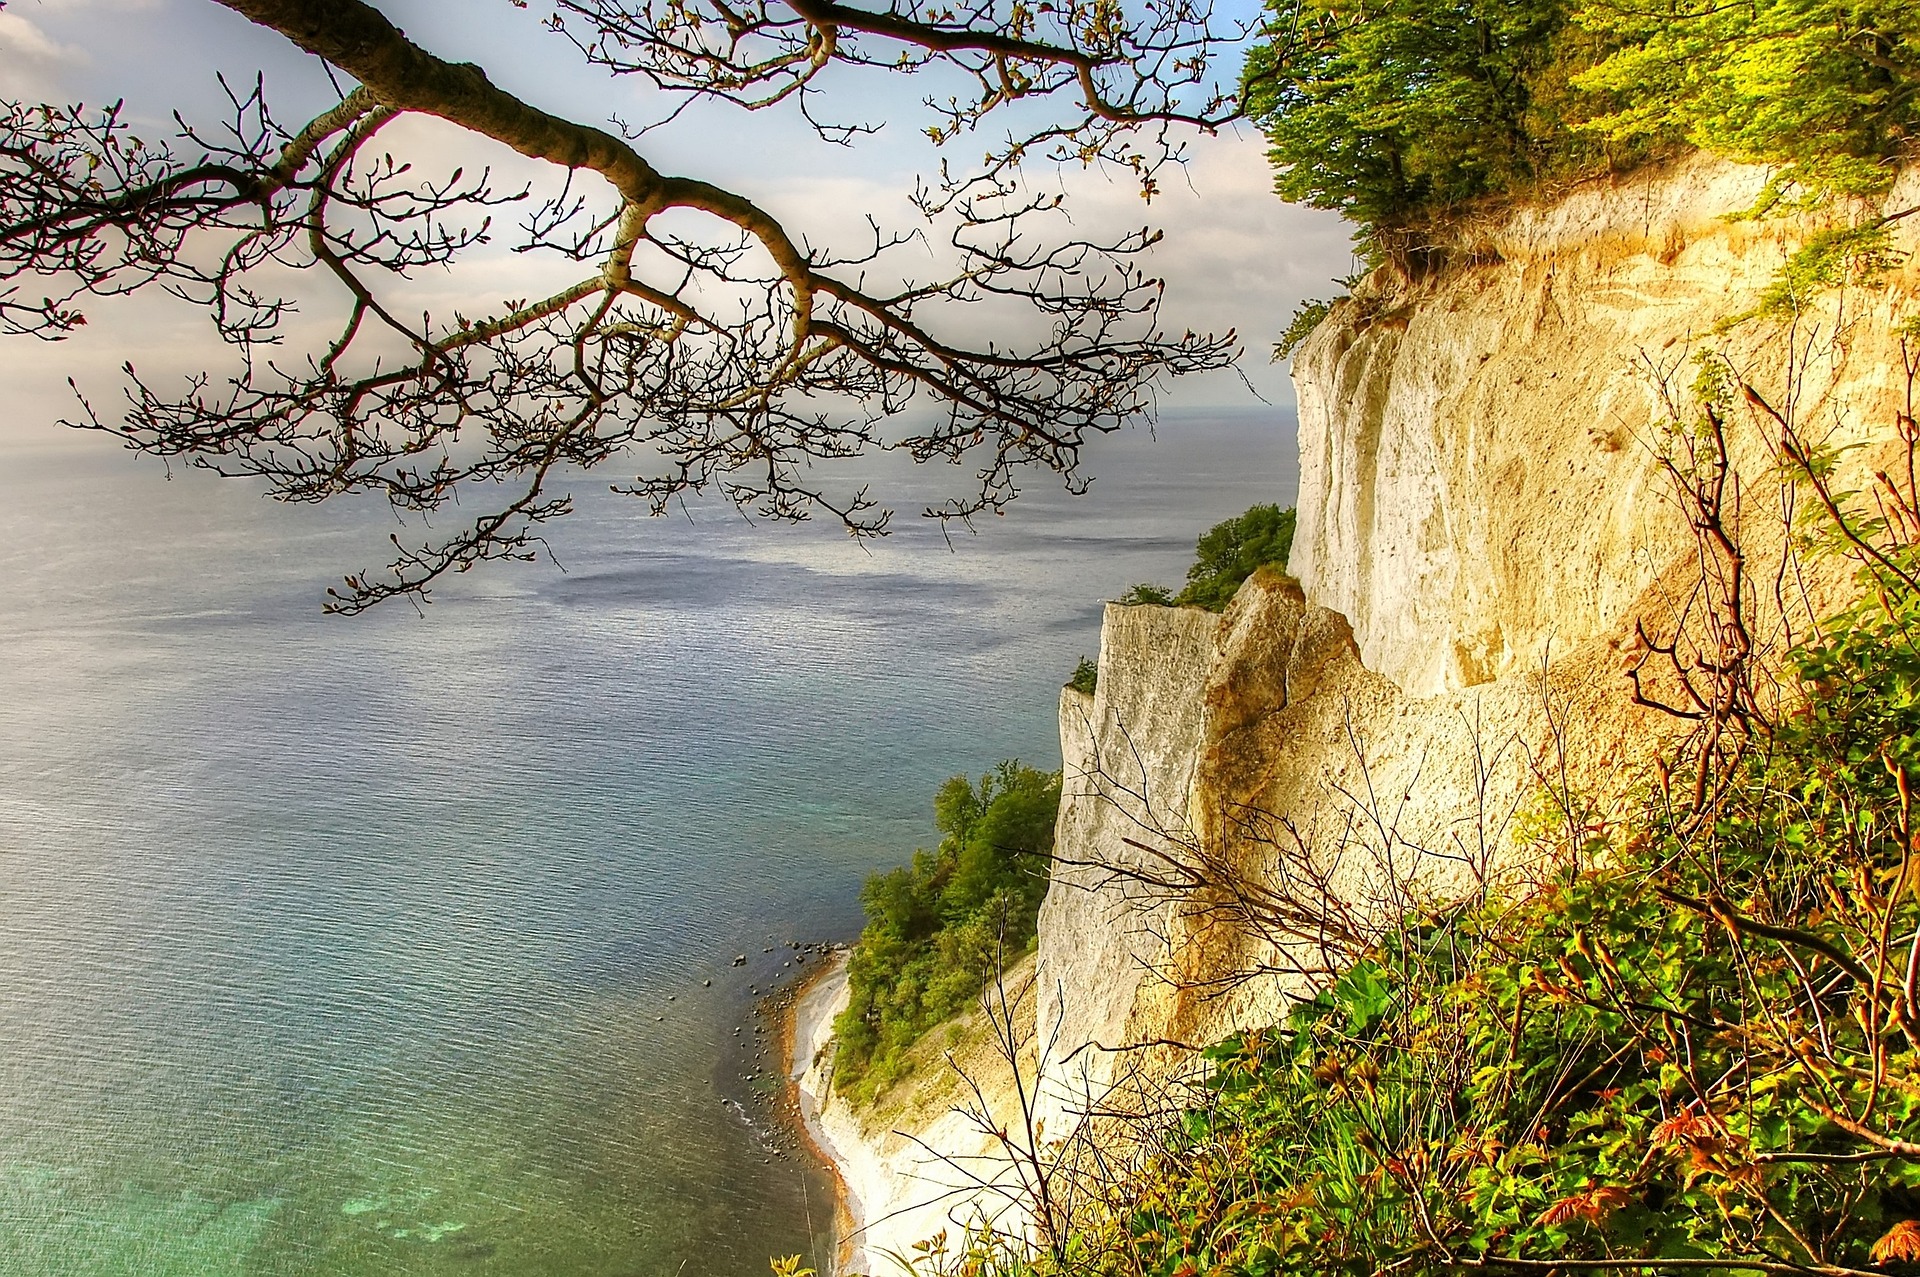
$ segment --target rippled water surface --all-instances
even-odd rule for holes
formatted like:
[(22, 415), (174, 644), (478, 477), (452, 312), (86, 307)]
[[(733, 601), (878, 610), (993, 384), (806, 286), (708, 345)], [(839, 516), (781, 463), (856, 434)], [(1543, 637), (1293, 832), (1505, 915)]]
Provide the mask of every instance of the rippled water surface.
[(828, 1215), (818, 1180), (762, 1144), (748, 991), (782, 974), (769, 944), (852, 934), (861, 878), (929, 839), (928, 799), (940, 778), (1012, 755), (1057, 766), (1054, 702), (1061, 677), (1097, 643), (1099, 600), (1140, 579), (1177, 580), (1199, 529), (1258, 500), (1291, 499), (1292, 429), (1275, 413), (1178, 417), (1096, 452), (1093, 496), (1037, 491), (954, 548), (909, 517), (899, 535), (862, 550), (823, 528), (758, 527), (718, 508), (652, 521), (595, 482), (578, 486), (584, 510), (553, 534), (560, 562), (475, 573), (421, 615), (401, 604), (349, 621), (319, 615), (319, 592), (339, 573), (374, 564), (390, 523), (379, 510), (280, 509), (245, 488), (87, 448), (0, 451), (0, 1270), (33, 1277), (279, 1274), (763, 1275), (768, 1253), (806, 1251)]

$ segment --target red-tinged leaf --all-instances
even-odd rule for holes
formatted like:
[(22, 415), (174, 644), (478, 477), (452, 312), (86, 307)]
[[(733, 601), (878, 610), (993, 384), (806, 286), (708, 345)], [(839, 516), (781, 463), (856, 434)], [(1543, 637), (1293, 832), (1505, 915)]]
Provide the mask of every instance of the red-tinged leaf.
[(1910, 1219), (1897, 1223), (1872, 1246), (1870, 1254), (1873, 1263), (1881, 1265), (1895, 1261), (1909, 1261), (1920, 1260), (1920, 1221)]

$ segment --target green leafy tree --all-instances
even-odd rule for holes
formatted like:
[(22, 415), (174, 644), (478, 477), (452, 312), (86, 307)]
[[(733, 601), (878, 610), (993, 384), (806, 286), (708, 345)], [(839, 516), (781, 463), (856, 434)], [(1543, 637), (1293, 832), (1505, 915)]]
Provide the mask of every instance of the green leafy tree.
[(1295, 508), (1282, 509), (1275, 504), (1255, 505), (1241, 515), (1222, 521), (1198, 538), (1195, 561), (1187, 572), (1187, 583), (1174, 602), (1216, 611), (1223, 609), (1246, 579), (1262, 565), (1276, 565), (1284, 569), (1294, 536), (1297, 516)]
[(1920, 126), (1920, 9), (1902, 0), (1755, 0), (1740, 4), (1680, 0), (1644, 5), (1617, 0), (1399, 0), (1269, 0), (1266, 40), (1249, 54), (1243, 81), (1246, 105), (1268, 133), (1279, 193), (1291, 200), (1341, 211), (1361, 225), (1363, 243), (1373, 252), (1419, 252), (1432, 225), (1460, 206), (1491, 197), (1527, 196), (1546, 183), (1635, 164), (1688, 147), (1782, 167), (1755, 211), (1886, 190)]
[(1123, 606), (1173, 606), (1175, 598), (1175, 592), (1163, 586), (1148, 581), (1132, 585), (1113, 602)]
[(906, 1053), (922, 1035), (970, 1006), (1000, 964), (1023, 955), (1034, 945), (1038, 909), (1046, 891), (1061, 778), (1007, 759), (974, 783), (964, 776), (951, 777), (937, 792), (932, 806), (942, 840), (934, 851), (919, 850), (909, 865), (870, 877), (861, 895), (867, 923), (849, 961), (850, 1006), (836, 1021), (835, 1085), (858, 1099), (872, 1099), (904, 1073)]
[(1371, 5), (1339, 0), (1276, 0), (1270, 6), (1269, 39), (1250, 53), (1243, 80), (1246, 105), (1267, 130), (1278, 192), (1288, 200), (1339, 210), (1373, 235), (1483, 195), (1516, 189), (1563, 165), (1569, 136), (1560, 115), (1565, 98), (1537, 94), (1538, 86), (1564, 84), (1563, 60), (1578, 59), (1579, 34), (1570, 32), (1565, 0), (1393, 0)]
[(1611, 98), (1615, 107), (1585, 122), (1588, 132), (1636, 147), (1681, 142), (1748, 160), (1787, 163), (1787, 171), (1771, 192), (1778, 196), (1792, 184), (1808, 195), (1879, 192), (1892, 181), (1892, 161), (1911, 144), (1920, 113), (1920, 10), (1902, 0), (1760, 0), (1734, 5), (1685, 0), (1649, 6), (1591, 0), (1579, 10), (1579, 22), (1612, 52), (1577, 80), (1580, 87)]

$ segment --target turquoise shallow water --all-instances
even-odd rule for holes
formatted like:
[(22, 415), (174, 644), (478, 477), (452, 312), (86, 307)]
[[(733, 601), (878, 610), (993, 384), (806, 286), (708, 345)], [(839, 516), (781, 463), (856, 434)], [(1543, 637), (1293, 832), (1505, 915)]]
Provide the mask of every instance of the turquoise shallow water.
[(1057, 766), (1053, 698), (1075, 658), (1096, 648), (1099, 601), (1142, 579), (1176, 580), (1199, 529), (1258, 500), (1291, 498), (1292, 430), (1271, 413), (1177, 418), (1098, 453), (1093, 497), (1037, 492), (954, 549), (909, 518), (899, 536), (862, 550), (824, 529), (760, 527), (711, 507), (659, 522), (583, 482), (583, 511), (554, 534), (562, 563), (478, 573), (421, 616), (397, 606), (348, 622), (317, 614), (326, 581), (372, 562), (388, 527), (379, 511), (274, 508), (245, 489), (91, 449), (0, 452), (0, 1274), (217, 1277), (291, 1274), (738, 1275), (765, 1273), (768, 1253), (808, 1250), (828, 1214), (818, 1179), (766, 1146), (749, 993), (784, 975), (769, 945), (852, 934), (861, 879), (929, 838), (928, 799), (941, 778), (1010, 755)]

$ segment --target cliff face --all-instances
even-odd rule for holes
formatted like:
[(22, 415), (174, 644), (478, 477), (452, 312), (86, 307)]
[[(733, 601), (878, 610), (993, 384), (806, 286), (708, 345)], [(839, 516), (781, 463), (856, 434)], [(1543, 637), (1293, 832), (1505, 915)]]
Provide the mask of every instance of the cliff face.
[[(1576, 786), (1602, 788), (1609, 772), (1657, 738), (1658, 725), (1618, 695), (1620, 654), (1607, 638), (1589, 639), (1547, 672), (1525, 671), (1470, 689), (1417, 698), (1366, 667), (1344, 616), (1309, 601), (1297, 581), (1265, 569), (1247, 582), (1225, 613), (1109, 607), (1102, 646), (1099, 696), (1062, 695), (1063, 744), (1067, 773), (1054, 877), (1040, 920), (1038, 1026), (1045, 1116), (1054, 1130), (1103, 1102), (1136, 1068), (1161, 1073), (1189, 1057), (1183, 1047), (1114, 1051), (1147, 1042), (1206, 1044), (1236, 1029), (1275, 1022), (1298, 981), (1283, 972), (1283, 953), (1249, 927), (1231, 895), (1182, 877), (1185, 866), (1229, 871), (1256, 885), (1275, 885), (1284, 851), (1299, 837), (1331, 864), (1328, 889), (1364, 913), (1377, 889), (1381, 865), (1417, 866), (1425, 890), (1444, 893), (1467, 875), (1492, 868), (1537, 807), (1543, 771), (1566, 759)], [(1156, 701), (1173, 701), (1167, 718), (1155, 718)]]
[[(1684, 391), (1696, 375), (1689, 358), (1701, 348), (1722, 352), (1780, 403), (1788, 397), (1767, 347), (1779, 348), (1777, 326), (1754, 322), (1716, 336), (1720, 323), (1755, 308), (1790, 256), (1832, 218), (1727, 219), (1754, 203), (1768, 172), (1700, 157), (1675, 167), (1580, 189), (1560, 202), (1464, 233), (1452, 255), (1469, 263), (1422, 282), (1377, 272), (1341, 303), (1295, 356), (1301, 459), (1300, 523), (1290, 567), (1311, 600), (1350, 619), (1363, 662), (1416, 697), (1475, 686), (1539, 664), (1548, 644), (1573, 644), (1615, 625), (1678, 552), (1684, 535), (1656, 463), (1659, 378)], [(1881, 287), (1822, 298), (1796, 334), (1808, 350), (1797, 395), (1803, 418), (1876, 425), (1900, 367), (1892, 323), (1913, 293), (1910, 262)], [(1920, 204), (1920, 175), (1910, 171), (1884, 204), (1885, 213)], [(1756, 431), (1736, 438), (1743, 469), (1757, 476), (1765, 458)], [(1914, 247), (1912, 227), (1895, 227), (1899, 247)]]
[[(1730, 221), (1764, 186), (1765, 172), (1699, 157), (1460, 232), (1446, 269), (1420, 280), (1377, 271), (1335, 307), (1296, 356), (1301, 458), (1299, 525), (1289, 571), (1257, 573), (1225, 612), (1108, 607), (1095, 696), (1062, 693), (1065, 792), (1034, 969), (1039, 1127), (1054, 1140), (1094, 1106), (1115, 1103), (1135, 1070), (1158, 1076), (1192, 1058), (1182, 1048), (1278, 1018), (1297, 982), (1284, 951), (1246, 925), (1247, 899), (1195, 884), (1185, 868), (1227, 869), (1255, 891), (1283, 886), (1289, 847), (1309, 846), (1327, 871), (1320, 886), (1360, 913), (1378, 905), (1384, 866), (1438, 894), (1468, 875), (1512, 868), (1571, 793), (1598, 805), (1575, 820), (1605, 819), (1676, 722), (1632, 703), (1623, 670), (1636, 659), (1636, 624), (1669, 635), (1701, 575), (1695, 542), (1660, 458), (1677, 454), (1668, 403), (1685, 401), (1704, 351), (1722, 358), (1815, 441), (1846, 447), (1841, 488), (1858, 486), (1884, 458), (1906, 392), (1899, 328), (1920, 314), (1920, 269), (1900, 256), (1873, 286), (1828, 289), (1790, 325), (1768, 319), (1722, 326), (1758, 306), (1790, 257), (1831, 223), (1813, 217)], [(1778, 436), (1756, 412), (1729, 424), (1730, 522), (1746, 541), (1757, 637), (1772, 659), (1847, 594), (1848, 568), (1796, 557), (1782, 517), (1790, 496), (1770, 453)], [(1920, 174), (1906, 173), (1881, 212), (1920, 205)], [(1920, 249), (1920, 216), (1891, 222), (1896, 254)]]
[[(1134, 881), (1114, 878), (1110, 865), (1139, 863), (1144, 853), (1134, 845), (1163, 823), (1183, 823), (1204, 739), (1206, 682), (1219, 621), (1200, 610), (1108, 605), (1103, 623), (1098, 682), (1093, 696), (1063, 688), (1060, 709), (1064, 797), (1055, 835), (1056, 865), (1038, 921), (1042, 940), (1035, 967), (1038, 1040), (1053, 1081), (1043, 1113), (1055, 1129), (1098, 1094), (1111, 1076), (1109, 1048), (1125, 1044), (1142, 996), (1153, 991), (1146, 974), (1165, 963), (1169, 904)], [(1105, 775), (1110, 781), (1095, 796), (1093, 778)]]
[[(1041, 915), (1039, 1032), (1052, 1121), (1061, 1123), (1136, 1066), (1175, 1068), (1179, 1050), (1119, 1055), (1101, 1048), (1158, 1040), (1200, 1043), (1277, 1018), (1292, 987), (1280, 950), (1248, 934), (1241, 901), (1170, 885), (1169, 859), (1229, 868), (1254, 886), (1273, 885), (1294, 839), (1340, 862), (1330, 883), (1356, 909), (1370, 906), (1386, 860), (1439, 893), (1460, 876), (1514, 864), (1523, 833), (1549, 820), (1556, 792), (1619, 802), (1676, 720), (1632, 704), (1623, 670), (1634, 658), (1636, 621), (1665, 634), (1699, 575), (1695, 541), (1660, 458), (1675, 453), (1668, 402), (1685, 400), (1706, 351), (1726, 361), (1814, 440), (1854, 449), (1842, 467), (1858, 487), (1881, 458), (1906, 393), (1898, 328), (1920, 312), (1920, 274), (1909, 255), (1869, 285), (1827, 290), (1794, 321), (1724, 322), (1755, 310), (1794, 252), (1833, 223), (1819, 218), (1728, 220), (1755, 200), (1765, 172), (1699, 157), (1461, 232), (1446, 270), (1423, 280), (1377, 271), (1339, 303), (1296, 356), (1302, 483), (1291, 573), (1256, 575), (1223, 616), (1109, 607), (1094, 701), (1067, 693), (1061, 708), (1067, 783), (1056, 848), (1063, 860)], [(1755, 595), (1757, 635), (1774, 656), (1847, 593), (1850, 567), (1794, 557), (1781, 515), (1787, 493), (1770, 451), (1778, 436), (1759, 413), (1729, 424), (1729, 455)], [(1907, 173), (1880, 212), (1920, 205), (1920, 175)], [(1912, 218), (1892, 223), (1897, 252), (1920, 248)]]

